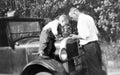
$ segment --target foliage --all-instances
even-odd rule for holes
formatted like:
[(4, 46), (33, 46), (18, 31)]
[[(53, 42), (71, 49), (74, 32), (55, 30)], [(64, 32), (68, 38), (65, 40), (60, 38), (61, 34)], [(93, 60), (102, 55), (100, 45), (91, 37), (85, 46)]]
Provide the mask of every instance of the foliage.
[(120, 35), (119, 36), (120, 28), (120, 0), (1, 0), (0, 3), (0, 15), (1, 17), (5, 17), (5, 13), (10, 9), (15, 10), (17, 11), (17, 15), (19, 15), (19, 17), (30, 17), (35, 18), (33, 17), (40, 18), (48, 18), (53, 19), (59, 15), (63, 13), (69, 14), (68, 13), (70, 8), (73, 6), (83, 10), (88, 14), (90, 14), (95, 19), (96, 23), (101, 35), (100, 36), (101, 39), (105, 41), (111, 42), (112, 41), (116, 41), (118, 40)]
[(120, 15), (120, 10), (119, 12), (120, 8), (120, 1), (116, 0), (103, 0), (105, 1), (101, 1), (101, 6), (99, 7), (97, 7), (98, 12), (97, 10), (98, 13), (99, 11), (99, 15), (98, 26), (101, 30), (101, 33), (103, 37), (106, 41), (117, 41), (119, 39), (120, 35), (119, 36), (120, 30), (120, 17), (119, 19)]
[[(106, 41), (110, 43), (117, 42), (119, 40), (120, 34), (119, 36), (120, 30), (120, 0), (0, 0), (0, 17), (5, 17), (5, 15), (8, 11), (10, 9), (15, 10), (17, 11), (16, 15), (18, 15), (20, 17), (24, 17), (41, 18), (46, 18), (48, 22), (53, 19), (59, 15), (64, 13), (67, 14), (68, 14), (70, 8), (74, 6), (81, 10), (82, 10), (86, 11), (84, 12), (92, 16), (95, 20), (97, 26), (100, 32), (100, 38), (102, 41)], [(115, 56), (111, 53), (116, 54), (112, 51), (114, 50), (115, 51), (118, 49), (112, 48), (107, 47), (109, 50), (108, 53), (113, 56)], [(104, 50), (107, 51), (105, 47), (104, 46)], [(109, 52), (110, 50), (112, 53)], [(74, 24), (76, 23), (72, 23)], [(73, 26), (74, 29), (74, 25)]]

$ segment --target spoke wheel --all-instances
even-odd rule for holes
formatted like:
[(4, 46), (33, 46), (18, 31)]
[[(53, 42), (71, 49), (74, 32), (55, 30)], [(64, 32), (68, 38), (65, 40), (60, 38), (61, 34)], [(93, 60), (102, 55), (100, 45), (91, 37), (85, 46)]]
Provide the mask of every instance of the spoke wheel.
[(54, 75), (48, 72), (40, 72), (34, 75)]

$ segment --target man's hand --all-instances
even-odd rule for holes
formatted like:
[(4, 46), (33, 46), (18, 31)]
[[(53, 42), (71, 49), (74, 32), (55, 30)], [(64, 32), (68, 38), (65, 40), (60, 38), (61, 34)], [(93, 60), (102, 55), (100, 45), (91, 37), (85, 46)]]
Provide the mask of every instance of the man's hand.
[(57, 35), (56, 40), (62, 40), (64, 38), (62, 37), (58, 37)]
[(64, 37), (61, 37), (57, 39), (61, 40), (64, 39), (62, 38)]
[(70, 37), (73, 39), (77, 39), (78, 37), (78, 35), (72, 34), (70, 34)]
[(74, 34), (70, 34), (70, 37), (73, 39), (83, 39), (78, 35)]

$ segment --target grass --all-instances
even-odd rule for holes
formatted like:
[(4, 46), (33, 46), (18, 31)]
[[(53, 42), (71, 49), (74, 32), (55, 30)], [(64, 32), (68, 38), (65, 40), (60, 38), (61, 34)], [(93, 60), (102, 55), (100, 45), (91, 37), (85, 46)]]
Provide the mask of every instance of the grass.
[(109, 73), (114, 72), (119, 72), (120, 70), (120, 44), (118, 41), (117, 43), (111, 42), (113, 43), (108, 44), (110, 43), (101, 43), (100, 45), (103, 53), (102, 57), (103, 55), (103, 60), (104, 60), (107, 66), (108, 72), (111, 72)]

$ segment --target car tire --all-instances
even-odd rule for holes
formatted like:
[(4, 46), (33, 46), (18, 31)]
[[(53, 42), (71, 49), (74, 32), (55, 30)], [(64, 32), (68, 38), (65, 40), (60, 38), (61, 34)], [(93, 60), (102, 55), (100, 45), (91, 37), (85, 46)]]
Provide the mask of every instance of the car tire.
[(35, 74), (36, 75), (54, 75), (48, 72), (40, 72)]

